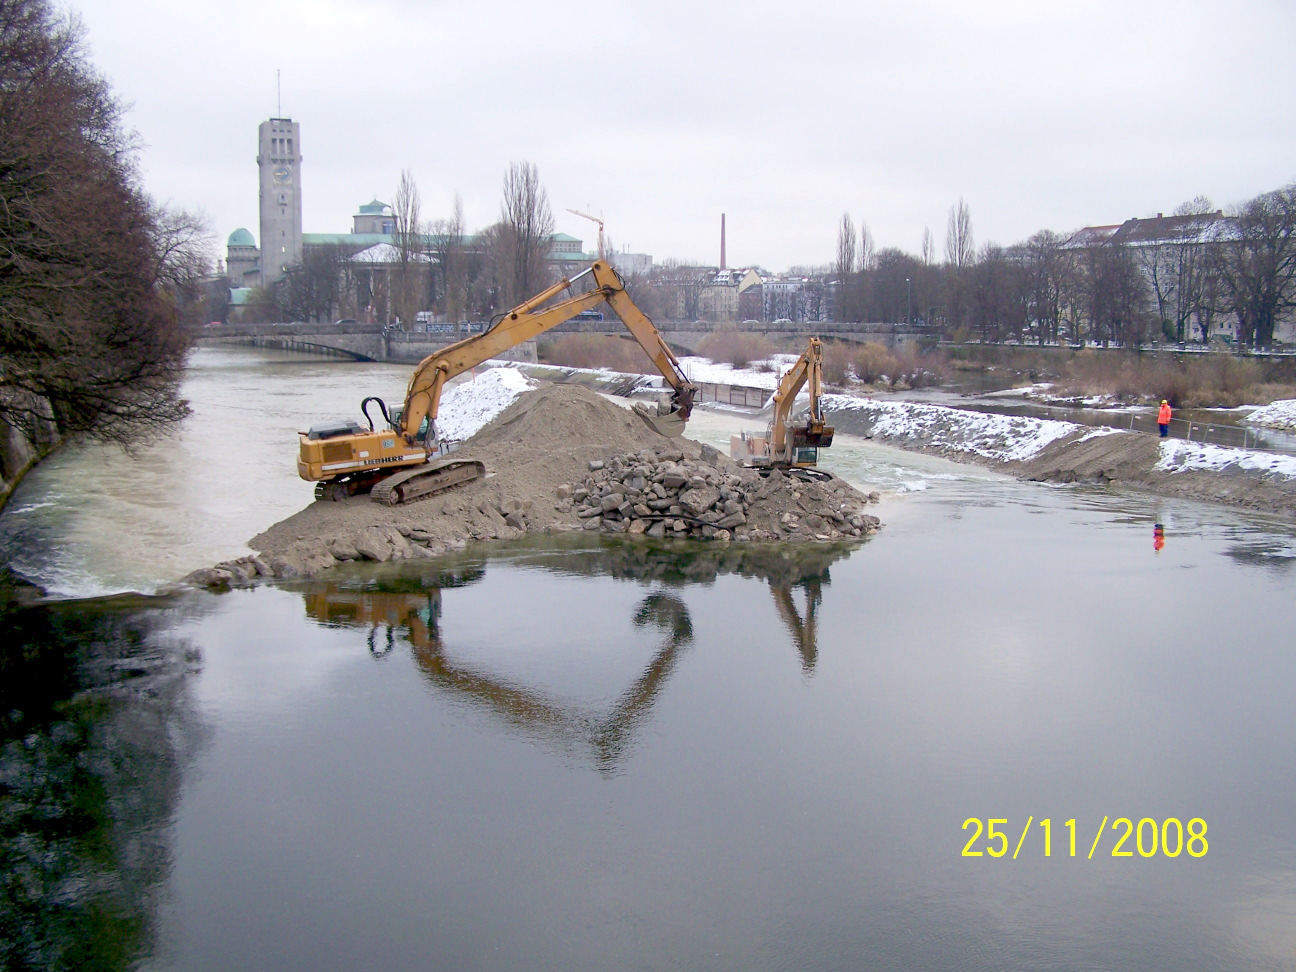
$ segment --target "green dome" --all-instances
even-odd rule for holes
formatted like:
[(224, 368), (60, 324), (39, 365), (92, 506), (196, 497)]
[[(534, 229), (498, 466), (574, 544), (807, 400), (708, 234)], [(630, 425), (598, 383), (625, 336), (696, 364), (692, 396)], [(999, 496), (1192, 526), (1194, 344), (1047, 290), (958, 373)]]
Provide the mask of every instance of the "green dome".
[(237, 228), (229, 237), (227, 243), (228, 247), (250, 247), (255, 248), (256, 244), (253, 235), (245, 228)]
[(375, 198), (370, 203), (359, 206), (359, 214), (364, 215), (383, 215), (389, 208), (387, 204), (383, 203)]

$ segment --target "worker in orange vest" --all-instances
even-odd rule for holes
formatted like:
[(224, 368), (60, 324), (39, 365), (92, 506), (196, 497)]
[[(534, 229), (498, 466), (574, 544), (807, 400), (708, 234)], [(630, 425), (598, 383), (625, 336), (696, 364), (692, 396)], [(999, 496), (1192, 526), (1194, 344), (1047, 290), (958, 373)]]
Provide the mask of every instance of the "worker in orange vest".
[(1169, 425), (1172, 415), (1172, 410), (1167, 401), (1163, 399), (1160, 406), (1157, 419), (1159, 429), (1160, 437), (1164, 438), (1168, 436)]

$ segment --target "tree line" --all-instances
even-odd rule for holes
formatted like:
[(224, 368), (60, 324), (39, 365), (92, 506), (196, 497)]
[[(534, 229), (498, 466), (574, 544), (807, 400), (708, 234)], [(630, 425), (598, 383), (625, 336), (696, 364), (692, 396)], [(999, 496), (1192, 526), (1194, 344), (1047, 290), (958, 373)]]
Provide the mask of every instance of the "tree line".
[(844, 214), (838, 228), (835, 264), (836, 318), (846, 321), (912, 322), (928, 325), (954, 339), (1049, 344), (1091, 342), (1132, 347), (1159, 341), (1208, 343), (1226, 323), (1235, 324), (1238, 344), (1256, 349), (1272, 346), (1276, 326), (1296, 310), (1296, 182), (1262, 194), (1225, 212), (1201, 196), (1179, 206), (1165, 225), (1179, 226), (1176, 236), (1127, 240), (1120, 233), (1092, 238), (1043, 230), (1009, 247), (991, 243), (976, 248), (969, 206), (961, 199), (949, 210), (943, 260), (936, 257), (930, 230), (925, 230), (919, 256), (894, 248), (875, 250), (867, 222), (856, 228), (849, 214)]
[(136, 140), (123, 121), (123, 108), (87, 57), (80, 23), (45, 0), (0, 0), (0, 420), (37, 443), (76, 432), (124, 442), (143, 432), (163, 428), (186, 413), (178, 389), (188, 343), (181, 319), (198, 311), (211, 269), (211, 240), (203, 215), (155, 204), (142, 189), (136, 165)]

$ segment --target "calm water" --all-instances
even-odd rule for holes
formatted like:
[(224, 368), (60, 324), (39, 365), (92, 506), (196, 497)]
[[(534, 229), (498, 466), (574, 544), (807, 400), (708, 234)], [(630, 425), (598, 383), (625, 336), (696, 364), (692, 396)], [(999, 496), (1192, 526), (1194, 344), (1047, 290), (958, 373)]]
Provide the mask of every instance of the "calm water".
[[(1296, 700), (1296, 536), (1289, 524), (1145, 496), (1020, 484), (844, 440), (840, 462), (890, 477), (884, 532), (858, 548), (677, 547), (552, 541), (488, 548), (447, 560), (340, 571), (324, 580), (216, 595), (74, 601), (9, 613), (0, 692), (0, 837), (5, 863), (0, 967), (199, 969), (1291, 969), (1296, 958), (1296, 742), (1291, 729)], [(1206, 821), (1207, 854), (1112, 855), (1117, 817)], [(968, 818), (1004, 820), (1006, 855), (964, 857)], [(1051, 856), (1045, 858), (1042, 818), (1051, 820)], [(1067, 820), (1075, 819), (1076, 856), (1069, 856)]]

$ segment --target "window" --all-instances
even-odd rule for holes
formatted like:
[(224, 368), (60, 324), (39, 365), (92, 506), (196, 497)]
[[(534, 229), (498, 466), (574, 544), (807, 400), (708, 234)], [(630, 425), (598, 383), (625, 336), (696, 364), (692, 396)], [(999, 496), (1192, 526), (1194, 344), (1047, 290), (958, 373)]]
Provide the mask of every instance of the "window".
[(292, 157), (293, 153), (293, 146), (292, 139), (288, 137), (287, 142), (287, 155)]

